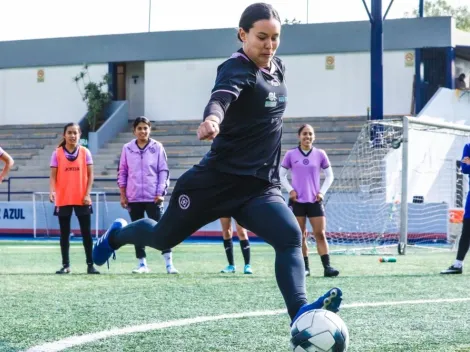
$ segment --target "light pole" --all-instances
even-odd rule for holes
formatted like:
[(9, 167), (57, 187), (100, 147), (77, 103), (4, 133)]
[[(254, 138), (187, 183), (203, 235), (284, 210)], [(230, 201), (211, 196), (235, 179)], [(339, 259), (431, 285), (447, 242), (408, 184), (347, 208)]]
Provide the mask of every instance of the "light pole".
[(148, 26), (148, 32), (150, 32), (151, 28), (151, 14), (152, 0), (149, 0), (149, 9), (148, 13), (149, 11)]
[(307, 6), (306, 20), (307, 25), (309, 22), (309, 0), (306, 0), (307, 5), (306, 8)]

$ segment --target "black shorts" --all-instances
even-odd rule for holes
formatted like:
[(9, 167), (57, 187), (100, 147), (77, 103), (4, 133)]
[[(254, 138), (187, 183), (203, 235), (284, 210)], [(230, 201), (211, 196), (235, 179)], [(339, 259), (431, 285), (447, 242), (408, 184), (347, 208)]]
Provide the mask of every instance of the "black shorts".
[(90, 215), (93, 214), (93, 210), (92, 205), (70, 205), (68, 206), (64, 206), (58, 207), (57, 205), (54, 209), (54, 216), (61, 216), (59, 217), (66, 216), (70, 216), (74, 213), (72, 212), (75, 211), (75, 215), (78, 216)]
[(146, 213), (148, 218), (152, 219), (158, 222), (161, 218), (163, 214), (163, 206), (154, 202), (133, 202), (128, 204), (128, 208), (129, 214), (132, 222), (144, 218)]
[(325, 213), (323, 203), (316, 202), (314, 203), (302, 203), (289, 201), (289, 206), (293, 212), (296, 217), (306, 217), (310, 218), (317, 217), (324, 217)]

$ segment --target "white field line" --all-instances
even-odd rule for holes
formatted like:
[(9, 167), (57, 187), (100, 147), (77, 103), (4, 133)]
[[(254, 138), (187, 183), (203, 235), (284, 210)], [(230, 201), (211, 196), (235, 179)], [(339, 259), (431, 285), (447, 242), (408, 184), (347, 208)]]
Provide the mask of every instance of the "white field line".
[[(70, 337), (53, 342), (40, 345), (29, 348), (26, 352), (56, 352), (65, 350), (65, 349), (93, 342), (111, 337), (156, 330), (159, 330), (173, 327), (184, 326), (207, 322), (229, 319), (278, 315), (286, 313), (286, 310), (271, 310), (269, 311), (264, 311), (218, 315), (219, 316), (207, 316), (147, 324), (112, 329), (94, 333)], [(377, 302), (372, 302), (345, 304), (341, 308), (359, 308), (388, 306), (426, 304), (447, 303), (465, 302), (470, 301), (470, 297), (466, 298), (442, 299), (409, 300), (405, 301)]]

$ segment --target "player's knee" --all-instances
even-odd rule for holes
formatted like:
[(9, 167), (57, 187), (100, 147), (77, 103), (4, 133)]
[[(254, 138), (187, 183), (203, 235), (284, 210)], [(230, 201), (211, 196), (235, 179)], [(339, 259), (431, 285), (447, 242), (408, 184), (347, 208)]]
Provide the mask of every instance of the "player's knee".
[(238, 231), (237, 229), (237, 235), (240, 241), (241, 240), (248, 240), (248, 235), (246, 230), (244, 230)]
[(317, 242), (320, 241), (326, 241), (326, 232), (324, 231), (315, 231), (314, 233), (315, 239)]
[(232, 230), (233, 229), (223, 229), (222, 232), (223, 239), (226, 240), (231, 239), (233, 235)]
[(296, 224), (292, 224), (294, 225), (288, 226), (283, 230), (279, 231), (279, 236), (281, 236), (281, 240), (279, 242), (278, 249), (284, 249), (298, 247), (300, 248), (302, 245), (302, 241), (303, 235), (298, 225)]

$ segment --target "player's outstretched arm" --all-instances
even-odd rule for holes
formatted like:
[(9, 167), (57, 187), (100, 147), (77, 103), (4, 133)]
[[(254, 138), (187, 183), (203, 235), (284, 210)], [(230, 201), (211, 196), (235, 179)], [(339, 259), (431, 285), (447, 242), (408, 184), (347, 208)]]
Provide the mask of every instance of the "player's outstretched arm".
[(0, 148), (0, 160), (4, 162), (4, 166), (2, 171), (0, 174), (0, 183), (6, 178), (11, 169), (14, 164), (14, 160), (13, 159), (8, 153), (4, 151)]

